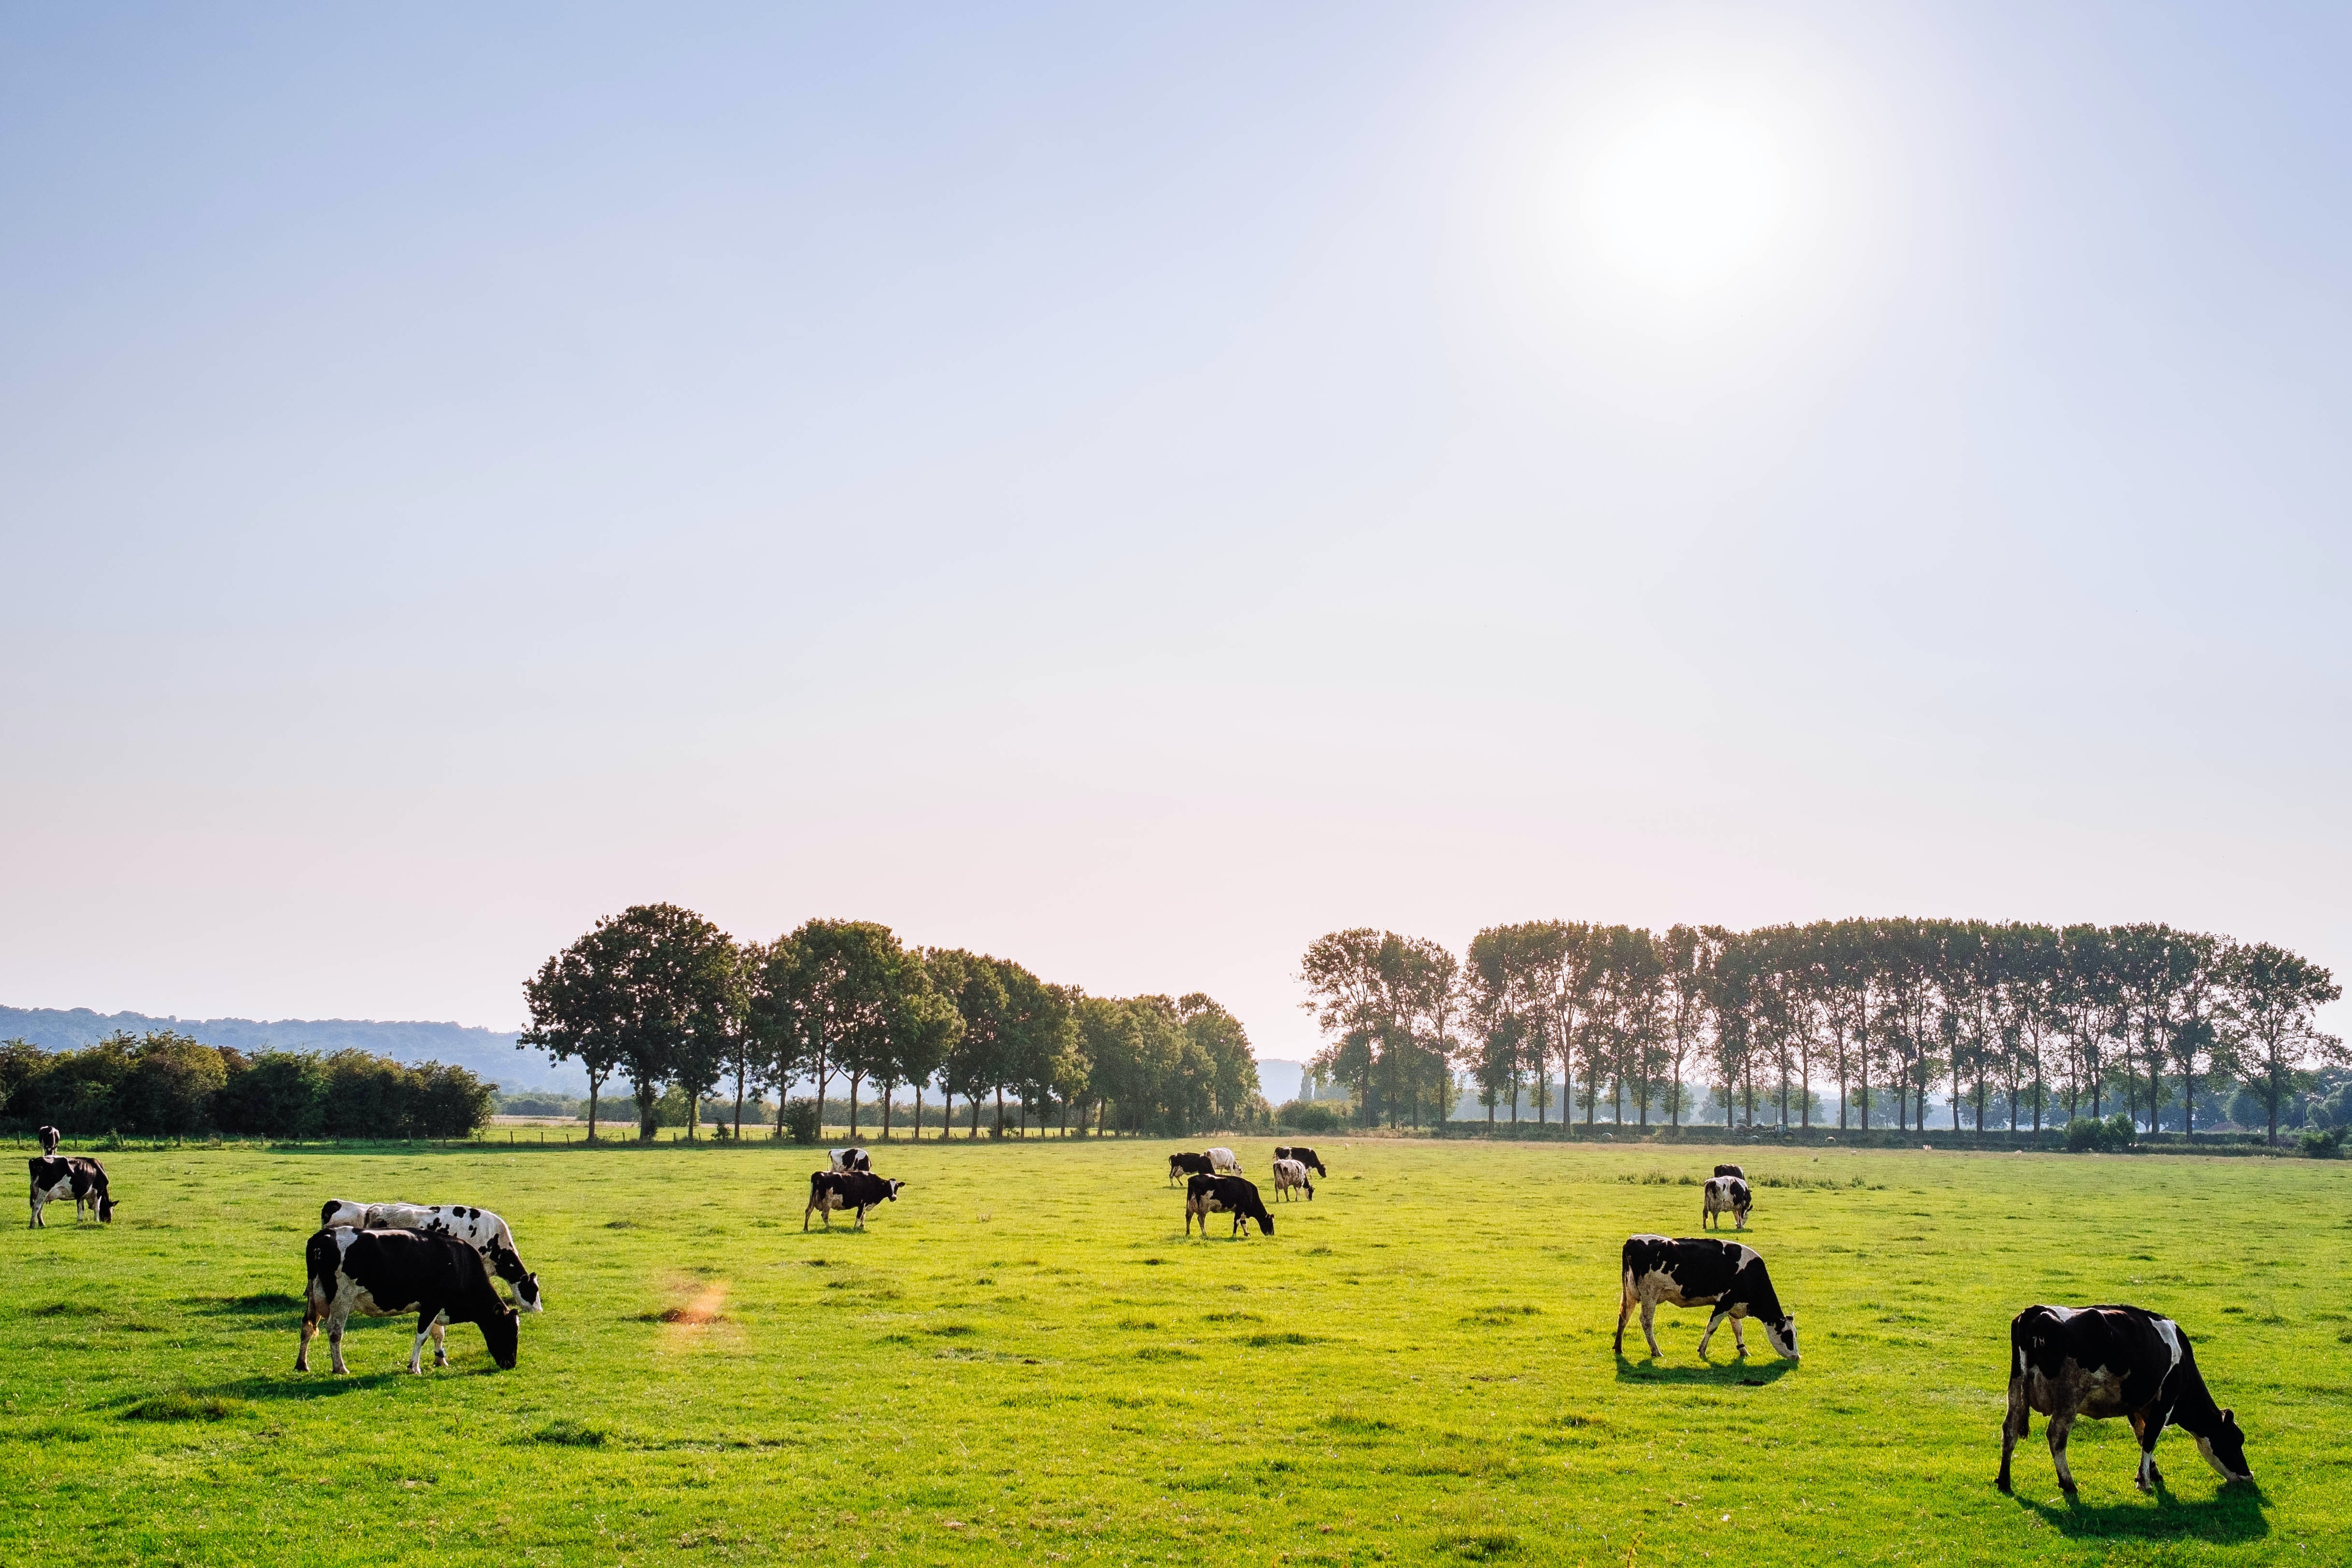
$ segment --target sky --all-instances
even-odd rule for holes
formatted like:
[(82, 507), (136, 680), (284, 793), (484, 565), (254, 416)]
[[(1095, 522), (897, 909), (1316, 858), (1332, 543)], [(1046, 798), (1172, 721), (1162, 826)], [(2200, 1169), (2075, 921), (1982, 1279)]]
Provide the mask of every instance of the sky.
[(1315, 936), (1364, 925), (1445, 940), (1528, 917), (1744, 925), (1863, 914), (2174, 923), (2352, 963), (2346, 506), (2352, 490), (2352, 12), (2336, 6), (1438, 4), (1430, 5), (0, 8), (0, 1001), (194, 1016), (422, 1018), (515, 1028), (525, 976), (602, 915), (669, 900), (761, 940), (819, 915), (882, 920), (909, 942), (988, 950), (1096, 994), (1210, 992), (1241, 1015), (1262, 1057), (1304, 1057), (1318, 1044), (1295, 973)]

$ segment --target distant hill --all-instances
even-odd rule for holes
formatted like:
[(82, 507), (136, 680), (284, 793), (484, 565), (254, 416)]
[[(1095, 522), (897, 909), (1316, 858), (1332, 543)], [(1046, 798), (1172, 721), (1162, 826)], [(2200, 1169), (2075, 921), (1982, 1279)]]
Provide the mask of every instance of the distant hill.
[(406, 1062), (434, 1061), (462, 1066), (509, 1092), (543, 1090), (584, 1095), (586, 1081), (575, 1066), (552, 1067), (541, 1052), (516, 1050), (517, 1034), (447, 1022), (335, 1019), (262, 1021), (240, 1019), (194, 1019), (122, 1012), (105, 1016), (88, 1009), (19, 1009), (0, 1006), (0, 1039), (20, 1038), (49, 1051), (84, 1047), (119, 1030), (137, 1033), (170, 1029), (212, 1045), (252, 1052), (270, 1048), (330, 1051), (352, 1048)]

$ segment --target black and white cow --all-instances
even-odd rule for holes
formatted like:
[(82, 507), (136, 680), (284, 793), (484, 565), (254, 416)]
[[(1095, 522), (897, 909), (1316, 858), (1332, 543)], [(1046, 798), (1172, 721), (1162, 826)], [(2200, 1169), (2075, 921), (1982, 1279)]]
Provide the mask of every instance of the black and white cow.
[(497, 1365), (509, 1370), (518, 1364), (518, 1316), (497, 1293), (482, 1254), (453, 1235), (427, 1236), (406, 1230), (370, 1230), (341, 1226), (316, 1233), (306, 1245), (306, 1312), (295, 1369), (308, 1372), (310, 1344), (319, 1321), (324, 1321), (330, 1343), (331, 1369), (338, 1375), (349, 1373), (341, 1349), (343, 1329), (352, 1312), (382, 1317), (416, 1312), (417, 1324), (408, 1370), (422, 1375), (421, 1351), (429, 1334), (435, 1344), (435, 1365), (446, 1366), (446, 1324), (477, 1322)]
[(1314, 1149), (1304, 1145), (1276, 1146), (1274, 1152), (1276, 1159), (1288, 1158), (1297, 1160), (1313, 1169), (1317, 1175), (1328, 1177), (1328, 1173)]
[(1190, 1236), (1192, 1220), (1199, 1218), (1204, 1239), (1208, 1214), (1229, 1213), (1233, 1216), (1233, 1236), (1242, 1235), (1245, 1220), (1255, 1219), (1265, 1236), (1274, 1234), (1274, 1222), (1253, 1183), (1240, 1176), (1222, 1175), (1194, 1175), (1188, 1178), (1186, 1206), (1186, 1235)]
[(1750, 1316), (1759, 1321), (1773, 1350), (1792, 1362), (1799, 1359), (1794, 1315), (1782, 1310), (1759, 1254), (1745, 1245), (1712, 1238), (1675, 1239), (1646, 1234), (1628, 1238), (1622, 1253), (1622, 1300), (1615, 1347), (1621, 1356), (1625, 1322), (1636, 1305), (1640, 1306), (1642, 1332), (1653, 1357), (1662, 1354), (1653, 1329), (1655, 1308), (1662, 1302), (1684, 1307), (1710, 1305), (1716, 1308), (1697, 1346), (1703, 1357), (1713, 1333), (1728, 1318), (1738, 1354), (1747, 1354), (1740, 1322)]
[(1169, 1155), (1169, 1181), (1171, 1186), (1181, 1177), (1194, 1175), (1213, 1175), (1214, 1165), (1206, 1153), (1178, 1153)]
[(868, 1150), (858, 1146), (829, 1150), (830, 1170), (836, 1173), (849, 1171), (870, 1172), (870, 1155)]
[(1213, 1171), (1218, 1173), (1238, 1173), (1242, 1167), (1235, 1154), (1229, 1148), (1217, 1146), (1207, 1149), (1206, 1154), (1212, 1164)]
[(1720, 1216), (1727, 1212), (1735, 1217), (1736, 1228), (1743, 1230), (1752, 1202), (1750, 1188), (1745, 1180), (1738, 1176), (1719, 1176), (1706, 1181), (1703, 1190), (1702, 1228), (1706, 1228), (1711, 1219), (1718, 1228)]
[(482, 1254), (492, 1273), (507, 1283), (519, 1311), (537, 1313), (544, 1309), (538, 1276), (524, 1266), (509, 1226), (496, 1213), (467, 1206), (419, 1206), (403, 1203), (362, 1204), (352, 1200), (328, 1200), (322, 1205), (321, 1229), (347, 1227), (367, 1229), (406, 1229), (427, 1235), (450, 1235), (472, 1246)]
[(863, 1230), (866, 1211), (887, 1201), (894, 1202), (906, 1183), (900, 1180), (881, 1178), (862, 1171), (819, 1171), (812, 1172), (810, 1195), (803, 1217), (803, 1231), (807, 1230), (809, 1214), (823, 1212), (826, 1229), (830, 1229), (832, 1211), (855, 1208), (856, 1215), (856, 1228)]
[(88, 1157), (48, 1155), (28, 1159), (30, 1216), (27, 1228), (45, 1227), (44, 1209), (47, 1203), (71, 1197), (75, 1203), (77, 1223), (80, 1220), (86, 1205), (101, 1223), (110, 1223), (115, 1206), (110, 1193), (106, 1173), (99, 1161)]
[(36, 1129), (44, 1156), (54, 1156), (61, 1141), (61, 1130), (53, 1125), (45, 1124)]
[(1746, 1175), (1742, 1166), (1735, 1164), (1718, 1164), (1714, 1167), (1713, 1174), (1717, 1177), (1732, 1176), (1746, 1180)]
[(1277, 1201), (1281, 1201), (1295, 1191), (1303, 1189), (1309, 1202), (1313, 1199), (1314, 1190), (1306, 1165), (1295, 1158), (1280, 1157), (1273, 1162), (1272, 1169)]
[(2142, 1492), (2151, 1491), (2160, 1479), (2152, 1453), (2166, 1425), (2178, 1425), (2193, 1437), (2203, 1458), (2226, 1480), (2252, 1480), (2233, 1411), (2218, 1406), (2200, 1375), (2189, 1337), (2175, 1322), (2132, 1305), (2103, 1305), (2079, 1309), (2036, 1304), (2012, 1320), (2011, 1367), (1998, 1487), (2010, 1491), (2011, 1454), (2017, 1442), (2029, 1435), (2032, 1412), (2049, 1416), (2047, 1437), (2059, 1481), (2070, 1498), (2077, 1490), (2065, 1457), (2069, 1433), (2076, 1418), (2128, 1417), (2142, 1448), (2136, 1482)]

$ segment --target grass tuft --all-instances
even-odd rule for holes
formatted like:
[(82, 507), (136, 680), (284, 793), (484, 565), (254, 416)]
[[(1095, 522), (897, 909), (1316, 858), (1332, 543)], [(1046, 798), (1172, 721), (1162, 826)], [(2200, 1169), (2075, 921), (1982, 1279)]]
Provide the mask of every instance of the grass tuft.
[(601, 1447), (608, 1441), (608, 1430), (564, 1416), (549, 1422), (531, 1434), (531, 1440), (543, 1444), (568, 1447)]
[(1460, 1560), (1474, 1562), (1493, 1562), (1516, 1553), (1520, 1546), (1519, 1537), (1510, 1531), (1486, 1531), (1442, 1537), (1437, 1543), (1438, 1552)]
[(163, 1421), (219, 1420), (244, 1413), (249, 1407), (242, 1399), (215, 1396), (199, 1396), (184, 1389), (150, 1396), (131, 1406), (122, 1415), (125, 1420)]

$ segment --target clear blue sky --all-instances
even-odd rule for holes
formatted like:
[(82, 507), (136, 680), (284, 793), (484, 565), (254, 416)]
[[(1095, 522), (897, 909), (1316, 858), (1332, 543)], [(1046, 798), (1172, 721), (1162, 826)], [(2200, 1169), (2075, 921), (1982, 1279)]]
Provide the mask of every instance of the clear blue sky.
[(820, 914), (883, 919), (910, 940), (990, 949), (1097, 992), (1210, 990), (1240, 1011), (1265, 1056), (1312, 1049), (1291, 973), (1311, 936), (1363, 923), (1464, 942), (1482, 925), (1528, 916), (1745, 924), (1866, 913), (2168, 921), (2277, 940), (2349, 968), (2346, 594), (2352, 446), (2352, 12), (2342, 7), (1743, 5), (1076, 8), (7, 8), (0, 47), (0, 999), (198, 1015), (425, 1017), (512, 1027), (524, 974), (602, 913), (668, 898), (761, 938)]

